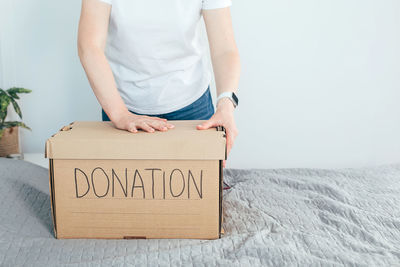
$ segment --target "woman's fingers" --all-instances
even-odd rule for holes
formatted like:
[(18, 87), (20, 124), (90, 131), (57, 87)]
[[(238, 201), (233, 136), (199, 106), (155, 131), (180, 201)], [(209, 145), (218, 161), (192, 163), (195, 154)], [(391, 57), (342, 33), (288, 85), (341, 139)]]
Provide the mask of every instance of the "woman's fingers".
[(130, 123), (127, 130), (130, 132), (134, 133), (138, 132), (138, 131), (134, 123)]
[(149, 120), (148, 123), (151, 127), (157, 130), (162, 131), (167, 131), (168, 129), (166, 122), (155, 120)]
[(129, 113), (128, 115), (123, 117), (117, 121), (113, 121), (116, 128), (128, 131), (132, 133), (137, 133), (140, 129), (147, 132), (152, 133), (156, 131), (156, 130), (161, 131), (166, 131), (175, 127), (173, 124), (169, 123), (166, 119), (144, 115), (138, 115)]
[(163, 119), (158, 119), (151, 117), (146, 116), (142, 116), (139, 120), (135, 120), (129, 123), (127, 127), (127, 131), (134, 133), (138, 132), (138, 129), (141, 129), (147, 132), (151, 133), (157, 131), (155, 130), (162, 131), (166, 131), (175, 127), (174, 125), (169, 123)]
[[(148, 120), (148, 124), (149, 124), (154, 128), (158, 130), (163, 131), (174, 128), (174, 125), (167, 122), (167, 119), (165, 119), (157, 117), (145, 116)], [(166, 129), (164, 128), (165, 126), (166, 128)]]
[(173, 124), (167, 123), (167, 127), (170, 129), (174, 128), (175, 126)]
[(228, 156), (230, 152), (233, 145), (233, 139), (230, 133), (228, 132), (227, 131), (226, 137), (227, 153)]
[(138, 123), (137, 123), (136, 127), (140, 128), (145, 131), (151, 133), (152, 133), (156, 130), (155, 129), (148, 125), (146, 122), (142, 121)]
[(226, 140), (227, 152), (227, 156), (228, 156), (232, 148), (234, 141), (234, 136), (232, 131), (230, 127), (229, 127), (227, 128), (226, 129)]
[(222, 124), (220, 123), (222, 122), (220, 122), (213, 116), (208, 120), (199, 125), (197, 125), (197, 129), (201, 130), (205, 130), (211, 128), (211, 127), (215, 127)]
[(231, 126), (226, 128), (226, 132), (227, 150), (227, 151), (228, 156), (232, 148), (236, 137), (237, 137), (238, 133), (237, 129)]

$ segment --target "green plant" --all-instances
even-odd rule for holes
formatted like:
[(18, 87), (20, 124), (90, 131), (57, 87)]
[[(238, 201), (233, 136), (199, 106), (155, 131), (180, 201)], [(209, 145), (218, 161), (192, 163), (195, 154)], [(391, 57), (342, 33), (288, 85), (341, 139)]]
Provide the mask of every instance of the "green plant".
[(5, 130), (12, 127), (19, 126), (30, 130), (30, 128), (20, 121), (5, 121), (7, 114), (7, 109), (11, 102), (15, 111), (22, 120), (22, 113), (20, 108), (16, 100), (20, 99), (19, 98), (18, 94), (23, 93), (30, 93), (31, 91), (32, 90), (21, 88), (14, 87), (7, 90), (4, 90), (0, 88), (0, 140)]

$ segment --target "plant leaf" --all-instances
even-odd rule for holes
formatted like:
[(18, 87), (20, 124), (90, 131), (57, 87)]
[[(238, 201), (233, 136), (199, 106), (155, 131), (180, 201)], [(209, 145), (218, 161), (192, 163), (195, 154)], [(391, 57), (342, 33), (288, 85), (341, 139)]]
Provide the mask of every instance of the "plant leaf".
[(22, 115), (21, 110), (17, 102), (12, 98), (10, 98), (12, 104), (16, 113), (18, 114), (21, 119), (22, 119)]
[(5, 129), (0, 129), (0, 141), (2, 137)]
[(18, 93), (12, 92), (10, 93), (9, 91), (8, 93), (12, 98), (16, 99), (20, 99), (18, 95), (16, 94)]
[(32, 130), (29, 127), (22, 122), (18, 121), (6, 121), (8, 122), (4, 122), (1, 126), (0, 124), (0, 131), (5, 129), (7, 128), (11, 128), (17, 126), (30, 130)]
[(5, 93), (4, 91), (0, 91), (0, 120), (2, 123), (5, 119), (7, 115), (7, 108), (11, 100), (10, 96)]
[(33, 91), (31, 90), (23, 88), (13, 87), (9, 89), (8, 88), (7, 93), (11, 94), (18, 93), (29, 93)]

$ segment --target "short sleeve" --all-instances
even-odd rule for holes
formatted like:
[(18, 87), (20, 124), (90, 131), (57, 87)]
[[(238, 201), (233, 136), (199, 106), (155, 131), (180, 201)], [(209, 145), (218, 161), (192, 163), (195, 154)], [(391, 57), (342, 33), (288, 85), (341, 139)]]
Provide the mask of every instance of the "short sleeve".
[(99, 0), (99, 1), (112, 5), (112, 1), (114, 0)]
[(202, 9), (215, 9), (228, 7), (232, 5), (232, 0), (202, 0)]

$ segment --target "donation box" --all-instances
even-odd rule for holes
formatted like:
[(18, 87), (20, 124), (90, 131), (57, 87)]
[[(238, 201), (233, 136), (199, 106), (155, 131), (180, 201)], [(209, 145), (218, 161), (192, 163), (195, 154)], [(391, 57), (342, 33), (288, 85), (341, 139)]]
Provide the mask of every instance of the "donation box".
[(45, 152), (49, 162), (50, 193), (55, 236), (59, 238), (109, 238), (118, 239), (175, 238), (216, 239), (221, 237), (222, 230), (222, 191), (223, 175), (222, 160), (226, 159), (226, 140), (224, 128), (220, 127), (197, 131), (196, 126), (204, 121), (168, 121), (176, 127), (165, 132), (148, 133), (143, 131), (133, 133), (115, 128), (111, 122), (85, 122), (77, 121), (63, 128), (47, 140)]

